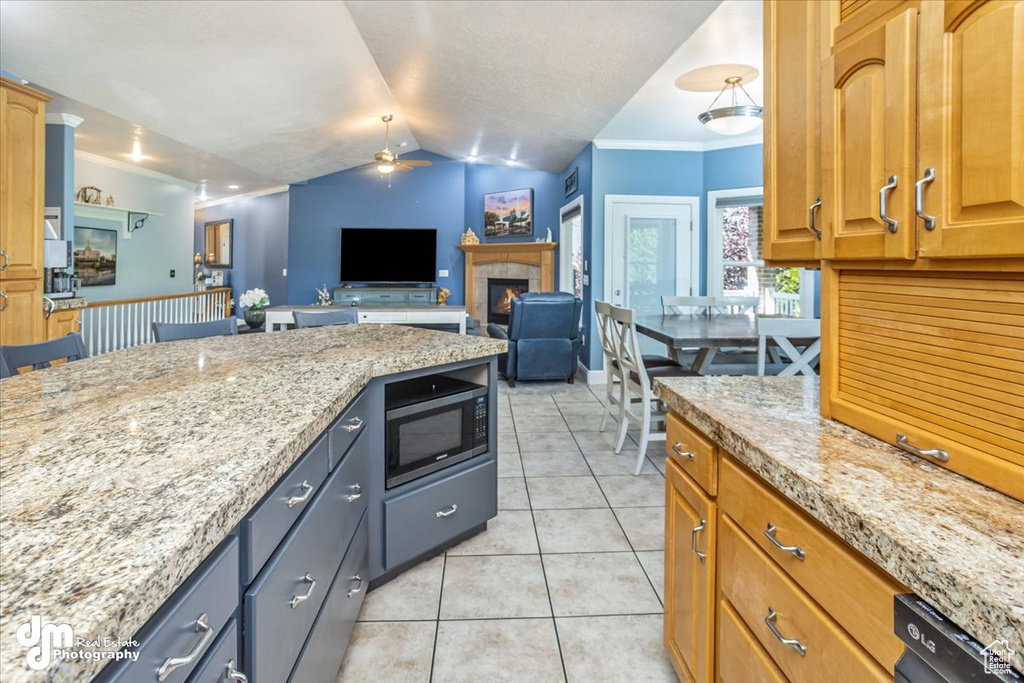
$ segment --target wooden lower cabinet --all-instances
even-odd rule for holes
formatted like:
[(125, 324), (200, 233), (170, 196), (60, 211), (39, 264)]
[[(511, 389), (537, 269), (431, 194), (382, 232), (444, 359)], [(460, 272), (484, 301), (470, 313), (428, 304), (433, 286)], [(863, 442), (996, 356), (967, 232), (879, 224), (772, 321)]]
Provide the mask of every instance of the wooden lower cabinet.
[(81, 331), (80, 316), (80, 309), (54, 311), (46, 320), (46, 339), (53, 339), (65, 336), (70, 333)]
[(715, 504), (688, 475), (684, 474), (674, 461), (668, 460), (666, 474), (666, 529), (664, 642), (674, 668), (681, 681), (700, 683), (712, 680), (714, 669), (714, 637), (716, 530), (717, 522)]
[(43, 283), (41, 279), (0, 281), (0, 345), (35, 343), (44, 339), (45, 329), (45, 321), (43, 311)]
[[(814, 519), (678, 415), (670, 415), (670, 436), (712, 458), (711, 477), (703, 476), (705, 467), (693, 468), (694, 460), (666, 457), (666, 502), (664, 646), (681, 682), (690, 683), (709, 681), (748, 683), (756, 681), (860, 682), (892, 680), (894, 664), (904, 648), (893, 633), (893, 596), (908, 590)], [(717, 494), (705, 489), (704, 481), (714, 482)], [(671, 437), (665, 446), (669, 454), (674, 441)]]

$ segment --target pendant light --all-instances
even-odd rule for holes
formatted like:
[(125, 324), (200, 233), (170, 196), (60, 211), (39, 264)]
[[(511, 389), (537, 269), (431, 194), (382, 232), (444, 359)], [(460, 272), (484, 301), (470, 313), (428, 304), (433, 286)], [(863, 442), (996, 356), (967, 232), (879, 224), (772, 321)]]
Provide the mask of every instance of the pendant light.
[[(725, 85), (708, 108), (698, 116), (698, 120), (714, 132), (725, 135), (735, 135), (749, 132), (762, 123), (763, 115), (763, 108), (758, 106), (742, 86), (743, 79), (739, 76), (730, 76), (725, 79)], [(714, 108), (722, 96), (728, 90), (731, 96), (731, 106)], [(741, 91), (749, 100), (751, 104), (739, 104), (737, 90)]]

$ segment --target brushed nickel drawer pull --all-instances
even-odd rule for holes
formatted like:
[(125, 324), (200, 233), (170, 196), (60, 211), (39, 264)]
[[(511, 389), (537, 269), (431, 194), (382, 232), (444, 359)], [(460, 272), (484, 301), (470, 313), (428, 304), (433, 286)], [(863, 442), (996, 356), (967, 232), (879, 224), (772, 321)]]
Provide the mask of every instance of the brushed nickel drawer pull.
[(300, 484), (304, 492), (301, 496), (294, 496), (289, 498), (286, 505), (291, 508), (300, 503), (304, 502), (309, 499), (314, 488), (313, 486), (309, 484), (307, 480), (305, 480)]
[(948, 462), (949, 458), (948, 452), (942, 449), (922, 449), (910, 444), (907, 435), (903, 434), (897, 434), (897, 441), (896, 445), (903, 450), (917, 456), (931, 458), (943, 462)]
[(822, 231), (815, 226), (815, 211), (822, 206), (822, 197), (818, 196), (813, 204), (810, 205), (809, 210), (809, 225), (808, 229), (813, 232), (819, 241), (822, 239)]
[(308, 589), (305, 595), (301, 595), (293, 596), (290, 602), (291, 609), (295, 608), (301, 603), (309, 599), (311, 596), (317, 582), (313, 578), (310, 573), (306, 573), (302, 579), (304, 581), (310, 584)]
[(341, 428), (350, 433), (355, 432), (362, 428), (364, 422), (362, 418), (358, 417), (355, 417), (349, 420), (349, 424), (345, 425), (341, 425)]
[(448, 510), (440, 510), (436, 512), (436, 518), (443, 518), (448, 517), (454, 514), (457, 510), (457, 504), (452, 504)]
[(890, 175), (887, 184), (883, 185), (879, 192), (879, 216), (883, 222), (887, 223), (889, 232), (894, 234), (898, 231), (899, 220), (888, 217), (887, 208), (887, 201), (889, 193), (898, 187), (898, 177), (895, 175)]
[(3, 302), (0, 306), (0, 312), (5, 310), (9, 302), (7, 295), (2, 291), (0, 291), (0, 298)]
[(364, 579), (358, 574), (352, 577), (353, 580), (358, 580), (358, 585), (355, 589), (350, 589), (347, 593), (347, 598), (352, 598), (356, 594), (360, 593), (364, 586)]
[(7, 254), (4, 250), (0, 250), (0, 258), (2, 258), (2, 264), (0, 264), (0, 271), (5, 271), (9, 265), (9, 258)]
[(694, 453), (687, 451), (682, 451), (682, 444), (679, 442), (675, 442), (672, 447), (673, 452), (682, 457), (688, 459), (692, 461), (694, 460)]
[(793, 648), (802, 656), (806, 656), (806, 647), (797, 639), (793, 639), (784, 637), (777, 628), (774, 622), (777, 616), (777, 614), (773, 608), (769, 606), (767, 615), (764, 621), (774, 636), (783, 644)]
[(228, 681), (233, 681), (237, 683), (248, 683), (248, 678), (241, 672), (235, 668), (235, 659), (230, 659), (225, 668), (224, 678)]
[(707, 525), (706, 520), (702, 518), (699, 525), (693, 528), (691, 535), (691, 549), (693, 553), (697, 555), (701, 564), (705, 564), (707, 555), (704, 553), (697, 550), (696, 543), (697, 534), (706, 529)]
[(362, 494), (361, 491), (362, 491), (361, 486), (358, 482), (351, 487), (354, 493), (347, 496), (346, 497), (347, 502), (351, 503), (360, 498)]
[(773, 523), (768, 522), (766, 530), (764, 532), (764, 536), (770, 541), (779, 549), (795, 556), (802, 562), (805, 558), (805, 553), (799, 546), (791, 545), (784, 545), (779, 542), (776, 537), (777, 528)]
[(162, 682), (176, 669), (189, 664), (196, 660), (213, 638), (215, 632), (209, 624), (207, 614), (202, 613), (195, 623), (195, 632), (203, 634), (201, 638), (193, 650), (183, 657), (176, 657), (168, 658), (157, 671), (157, 680)]
[(925, 184), (929, 184), (935, 180), (935, 169), (930, 167), (925, 170), (924, 176), (915, 183), (916, 209), (917, 216), (923, 220), (925, 225), (925, 230), (931, 231), (935, 229), (936, 225), (936, 217), (928, 214), (924, 212), (923, 201), (923, 188)]
[(44, 296), (44, 319), (48, 319), (54, 311), (56, 305), (53, 299), (49, 298), (51, 297)]

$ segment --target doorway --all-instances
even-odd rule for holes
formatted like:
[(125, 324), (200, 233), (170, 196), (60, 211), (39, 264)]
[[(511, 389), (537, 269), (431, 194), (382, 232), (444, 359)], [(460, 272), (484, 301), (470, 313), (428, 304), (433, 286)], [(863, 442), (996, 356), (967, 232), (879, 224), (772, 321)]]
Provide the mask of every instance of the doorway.
[[(665, 295), (694, 295), (698, 293), (699, 255), (699, 234), (697, 222), (700, 201), (698, 197), (607, 195), (605, 199), (605, 299), (616, 305), (635, 309), (637, 316), (662, 314), (661, 297)], [(645, 353), (665, 353), (664, 345), (642, 337), (640, 346)]]
[(560, 252), (559, 289), (582, 299), (583, 292), (583, 197), (582, 195), (560, 209), (560, 217), (559, 248)]

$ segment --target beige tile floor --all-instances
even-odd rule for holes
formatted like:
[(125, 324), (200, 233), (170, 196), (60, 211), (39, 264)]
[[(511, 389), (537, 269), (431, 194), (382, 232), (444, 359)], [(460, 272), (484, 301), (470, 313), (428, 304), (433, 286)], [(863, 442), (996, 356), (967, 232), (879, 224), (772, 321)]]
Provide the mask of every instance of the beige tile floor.
[(340, 674), (339, 683), (565, 682), (598, 683), (668, 682), (677, 680), (662, 649), (664, 481), (657, 443), (640, 477), (632, 477), (637, 445), (630, 435), (622, 454), (615, 455), (613, 424), (606, 433), (597, 432), (601, 408), (599, 394), (586, 386), (557, 383), (523, 383), (511, 390), (502, 382), (499, 394), (499, 516), (489, 522), (487, 531), (410, 570), (367, 596)]

